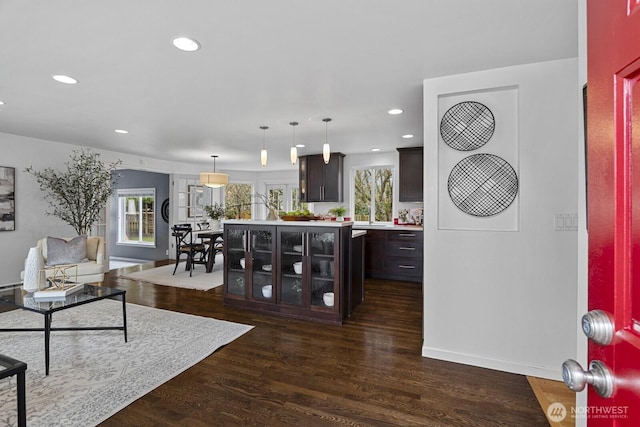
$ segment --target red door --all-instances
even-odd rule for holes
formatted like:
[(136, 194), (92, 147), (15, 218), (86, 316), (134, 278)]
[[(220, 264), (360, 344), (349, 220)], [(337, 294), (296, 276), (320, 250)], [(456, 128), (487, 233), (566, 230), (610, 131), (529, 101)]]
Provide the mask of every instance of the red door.
[(576, 367), (566, 364), (562, 376), (579, 387), (589, 382), (588, 408), (578, 408), (590, 426), (640, 426), (640, 0), (588, 0), (587, 9), (588, 54), (587, 169), (587, 196), (589, 276), (588, 295), (589, 312), (583, 319), (582, 328), (589, 338), (588, 356), (590, 364), (588, 372), (570, 371)]

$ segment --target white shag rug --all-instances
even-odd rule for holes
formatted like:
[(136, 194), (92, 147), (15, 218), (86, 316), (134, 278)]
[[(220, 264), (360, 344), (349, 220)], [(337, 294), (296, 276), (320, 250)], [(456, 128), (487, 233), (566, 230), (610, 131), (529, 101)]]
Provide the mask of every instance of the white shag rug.
[(212, 272), (206, 274), (205, 265), (197, 264), (191, 275), (185, 269), (185, 261), (180, 262), (174, 276), (173, 272), (176, 264), (167, 265), (150, 269), (121, 274), (119, 277), (133, 279), (155, 284), (201, 290), (210, 290), (223, 284), (223, 259), (222, 255), (218, 255)]
[[(95, 426), (139, 398), (213, 353), (217, 349), (229, 343), (250, 330), (252, 326), (146, 307), (127, 303), (128, 343), (124, 342), (123, 331), (55, 331), (51, 333), (50, 350), (50, 374), (46, 377), (44, 367), (44, 332), (0, 332), (0, 353), (26, 363), (27, 425), (31, 427), (44, 426)], [(122, 303), (114, 300), (103, 300), (54, 313), (53, 326), (116, 326), (122, 324)], [(17, 426), (16, 376), (0, 380), (0, 426)], [(0, 314), (2, 328), (43, 327), (43, 315), (25, 310), (15, 310)]]

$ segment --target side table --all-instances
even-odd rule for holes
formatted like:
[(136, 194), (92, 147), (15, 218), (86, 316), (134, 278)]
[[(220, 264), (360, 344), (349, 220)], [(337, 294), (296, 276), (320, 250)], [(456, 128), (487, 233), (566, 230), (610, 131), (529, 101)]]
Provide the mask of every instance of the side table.
[(25, 379), (25, 372), (27, 368), (27, 363), (22, 362), (0, 354), (0, 380), (17, 374), (17, 409), (18, 427), (26, 427), (26, 402)]

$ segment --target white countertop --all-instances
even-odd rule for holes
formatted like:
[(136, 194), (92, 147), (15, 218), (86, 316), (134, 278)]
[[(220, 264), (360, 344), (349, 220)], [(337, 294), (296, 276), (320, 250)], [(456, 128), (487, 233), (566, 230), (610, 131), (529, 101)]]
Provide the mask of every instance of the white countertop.
[(423, 227), (414, 225), (403, 225), (369, 224), (357, 224), (352, 226), (354, 230), (373, 230), (396, 231), (405, 231), (409, 230), (414, 231), (423, 231)]
[(294, 221), (272, 220), (224, 220), (223, 224), (257, 225), (284, 226), (293, 226), (316, 227), (340, 227), (353, 226), (354, 222), (350, 221)]

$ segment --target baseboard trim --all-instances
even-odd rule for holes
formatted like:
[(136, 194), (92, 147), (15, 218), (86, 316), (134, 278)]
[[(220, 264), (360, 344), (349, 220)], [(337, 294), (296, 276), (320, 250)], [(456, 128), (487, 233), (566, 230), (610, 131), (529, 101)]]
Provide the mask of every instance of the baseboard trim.
[(523, 375), (549, 379), (558, 381), (562, 380), (560, 366), (556, 367), (544, 367), (524, 365), (519, 363), (495, 359), (445, 350), (423, 346), (422, 349), (422, 356), (424, 357), (490, 369)]

